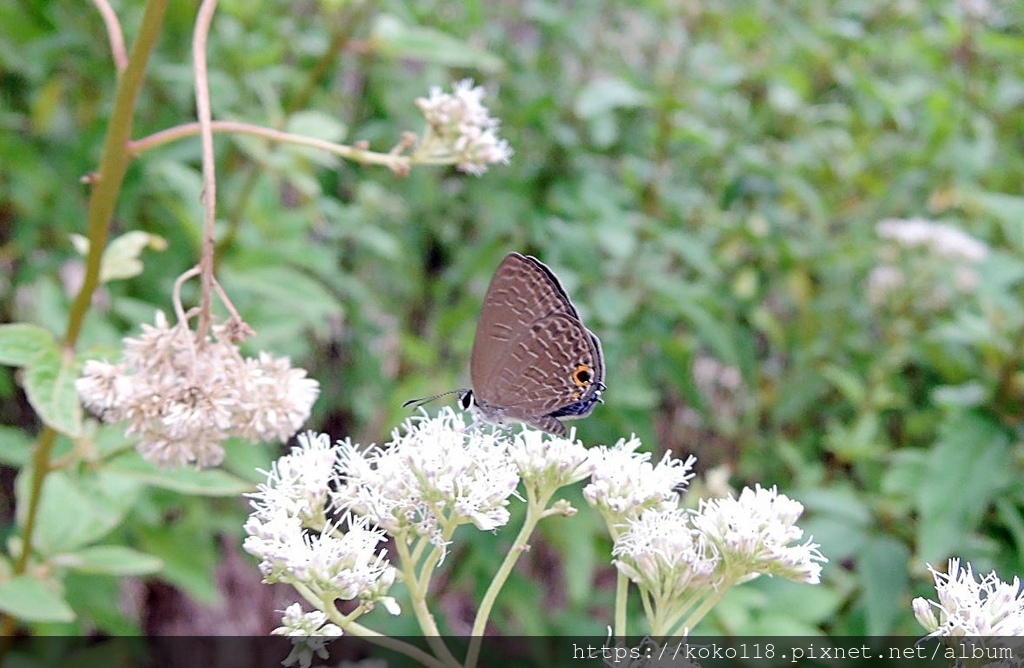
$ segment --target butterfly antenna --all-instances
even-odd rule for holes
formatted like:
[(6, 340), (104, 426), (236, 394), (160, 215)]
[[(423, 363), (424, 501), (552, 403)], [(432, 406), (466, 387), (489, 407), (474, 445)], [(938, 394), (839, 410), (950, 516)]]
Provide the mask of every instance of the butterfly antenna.
[(400, 406), (404, 408), (412, 405), (419, 406), (445, 396), (465, 392), (466, 390), (457, 389), (445, 392), (424, 398), (412, 399), (406, 401)]

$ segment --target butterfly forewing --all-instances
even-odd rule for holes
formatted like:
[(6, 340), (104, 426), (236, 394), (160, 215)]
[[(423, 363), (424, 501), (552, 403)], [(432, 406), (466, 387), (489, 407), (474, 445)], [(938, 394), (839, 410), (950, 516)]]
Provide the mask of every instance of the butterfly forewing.
[(470, 373), (474, 389), (479, 395), (479, 388), (488, 387), (494, 374), (499, 373), (507, 366), (508, 348), (512, 342), (534, 323), (548, 316), (558, 314), (579, 320), (577, 312), (556, 278), (549, 269), (534, 258), (511, 252), (499, 266), (492, 279), (485, 297), (474, 340)]

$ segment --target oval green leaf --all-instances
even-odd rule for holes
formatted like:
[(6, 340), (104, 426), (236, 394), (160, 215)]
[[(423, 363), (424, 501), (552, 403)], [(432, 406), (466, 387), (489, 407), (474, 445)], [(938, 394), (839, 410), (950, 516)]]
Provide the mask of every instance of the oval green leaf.
[(56, 341), (52, 334), (44, 328), (30, 323), (14, 323), (0, 326), (0, 364), (21, 367), (27, 366), (39, 353), (50, 350), (57, 351)]
[(19, 576), (0, 584), (0, 611), (23, 621), (34, 622), (69, 622), (75, 620), (75, 614), (65, 600), (40, 581), (26, 576)]

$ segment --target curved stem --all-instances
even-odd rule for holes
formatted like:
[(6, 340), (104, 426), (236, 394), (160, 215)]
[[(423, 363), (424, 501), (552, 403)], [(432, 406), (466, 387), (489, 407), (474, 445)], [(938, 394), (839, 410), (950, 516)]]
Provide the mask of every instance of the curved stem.
[(678, 632), (679, 629), (685, 629), (692, 630), (703, 618), (724, 596), (731, 586), (721, 586), (705, 599), (700, 606), (681, 623), (677, 625), (674, 631)]
[[(384, 166), (399, 174), (406, 173), (412, 164), (449, 164), (431, 159), (414, 159), (409, 156), (389, 153), (381, 153), (260, 126), (246, 123), (229, 121), (213, 121), (210, 126), (212, 131), (222, 133), (226, 132), (258, 136), (271, 141), (286, 143), (318, 149), (361, 164)], [(198, 122), (179, 125), (132, 142), (129, 147), (130, 154), (135, 157), (149, 150), (180, 139), (198, 134), (200, 130)]]
[(197, 114), (201, 142), (203, 187), (201, 198), (204, 209), (204, 221), (202, 251), (200, 262), (201, 290), (199, 319), (197, 329), (197, 341), (205, 341), (212, 319), (211, 311), (215, 242), (214, 233), (216, 196), (215, 158), (213, 144), (212, 118), (206, 60), (206, 45), (210, 27), (218, 0), (203, 0), (199, 10), (194, 31), (192, 48)]
[(492, 609), (500, 592), (521, 555), (527, 549), (528, 541), (540, 520), (544, 517), (544, 510), (552, 495), (542, 499), (536, 498), (534, 490), (527, 486), (527, 509), (523, 525), (494, 576), (480, 604), (472, 629), (469, 647), (464, 668), (475, 668), (479, 656), (483, 635)]
[[(143, 80), (146, 64), (158, 37), (168, 0), (148, 0), (127, 67), (119, 77), (98, 175), (89, 201), (87, 234), (90, 243), (82, 285), (71, 307), (64, 343), (66, 354), (72, 354), (99, 282), (102, 254), (106, 247), (115, 206), (131, 156), (126, 149), (131, 133), (135, 105)], [(44, 427), (33, 453), (32, 476), (19, 557), (14, 566), (14, 575), (25, 573), (31, 552), (43, 483), (50, 469), (49, 464), (56, 433), (51, 427)], [(16, 626), (13, 617), (5, 614), (0, 621), (0, 636), (12, 636)]]
[[(441, 636), (435, 620), (426, 603), (426, 595), (429, 588), (430, 574), (440, 558), (440, 549), (435, 549), (425, 560), (421, 575), (416, 574), (416, 561), (401, 538), (396, 538), (395, 545), (399, 555), (400, 569), (409, 592), (413, 610), (425, 638), (435, 655), (445, 663), (451, 665), (459, 665), (457, 661), (445, 644)], [(443, 536), (446, 541), (451, 534)]]
[(116, 14), (107, 0), (92, 0), (105, 25), (116, 70), (119, 74), (127, 68), (128, 60), (124, 39), (120, 24)]
[(378, 645), (409, 656), (428, 668), (454, 668), (460, 664), (452, 658), (448, 660), (441, 660), (408, 643), (385, 635), (356, 623), (352, 623), (346, 627), (346, 631), (351, 635), (363, 638)]

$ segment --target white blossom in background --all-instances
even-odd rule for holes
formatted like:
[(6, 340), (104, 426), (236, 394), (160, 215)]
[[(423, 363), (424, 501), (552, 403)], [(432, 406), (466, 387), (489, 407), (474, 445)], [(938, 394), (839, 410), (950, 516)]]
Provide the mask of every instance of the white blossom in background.
[(1010, 583), (1001, 581), (994, 571), (976, 579), (970, 563), (962, 567), (960, 558), (952, 558), (948, 560), (947, 573), (942, 573), (928, 565), (934, 579), (938, 602), (919, 597), (913, 600), (912, 607), (916, 618), (928, 632), (928, 637), (941, 636), (963, 637), (968, 636), (1024, 636), (1024, 596), (1019, 578), (1015, 576)]
[(124, 339), (123, 359), (115, 364), (93, 360), (87, 361), (75, 386), (85, 406), (106, 423), (127, 422), (126, 434), (139, 436), (137, 448), (143, 457), (163, 467), (182, 466), (192, 462), (201, 467), (218, 465), (224, 457), (222, 441), (234, 436), (252, 441), (286, 441), (306, 422), (320, 387), (304, 370), (291, 367), (288, 360), (261, 353), (258, 359), (244, 359), (231, 339), (231, 326), (214, 328), (214, 336), (203, 342), (196, 341), (194, 333), (183, 323), (171, 327), (163, 313), (157, 312), (155, 326), (143, 325), (141, 337)]
[(668, 605), (686, 603), (695, 592), (716, 587), (715, 576), (717, 557), (689, 522), (689, 513), (680, 507), (666, 510), (650, 509), (631, 522), (615, 541), (613, 553), (616, 568), (643, 589), (650, 593), (652, 599)]
[(873, 306), (878, 306), (884, 303), (891, 295), (904, 287), (907, 283), (905, 275), (901, 269), (888, 265), (883, 264), (873, 268), (868, 276), (866, 290), (868, 302)]
[(334, 465), (338, 454), (325, 435), (303, 434), (291, 452), (277, 461), (256, 493), (250, 495), (253, 511), (244, 526), (247, 536), (242, 547), (260, 560), (259, 567), (266, 583), (280, 582), (304, 586), (325, 600), (359, 600), (368, 610), (380, 602), (391, 614), (398, 614), (398, 605), (387, 594), (397, 575), (382, 546), (387, 539), (383, 531), (370, 525), (366, 518), (344, 516), (338, 521), (327, 521), (330, 485), (334, 477)]
[(674, 458), (667, 452), (656, 466), (650, 463), (651, 453), (637, 453), (641, 443), (634, 435), (629, 441), (621, 438), (613, 447), (603, 446), (589, 450), (592, 470), (591, 482), (584, 487), (583, 494), (588, 504), (599, 510), (612, 527), (638, 517), (647, 509), (667, 510), (677, 507), (680, 497), (680, 493), (693, 476), (692, 467), (696, 460), (692, 455), (685, 460)]
[(428, 536), (435, 547), (445, 547), (445, 532), (460, 524), (471, 523), (481, 530), (495, 530), (509, 521), (508, 498), (514, 494), (519, 481), (516, 465), (509, 456), (505, 440), (492, 431), (468, 430), (461, 415), (447, 406), (436, 417), (414, 416), (393, 433), (392, 440), (383, 447), (374, 446), (364, 450), (347, 441), (340, 444), (338, 471), (342, 483), (331, 495), (333, 506), (338, 512), (349, 512), (366, 518), (398, 539)]
[(876, 226), (876, 232), (881, 238), (891, 240), (905, 248), (926, 248), (938, 257), (956, 261), (976, 263), (988, 258), (989, 250), (987, 245), (956, 227), (919, 218), (910, 219), (887, 219), (879, 222)]
[(452, 93), (443, 92), (439, 87), (432, 87), (428, 98), (418, 98), (415, 103), (423, 115), (428, 127), (428, 131), (416, 155), (426, 162), (446, 160), (453, 157), (456, 161), (458, 169), (476, 175), (484, 174), (489, 164), (508, 164), (512, 151), (507, 141), (498, 137), (499, 120), (491, 117), (488, 109), (483, 105), (484, 89), (474, 85), (472, 80), (466, 79), (454, 84)]
[(780, 576), (794, 581), (815, 584), (820, 582), (821, 564), (827, 561), (819, 551), (819, 546), (809, 539), (801, 544), (791, 545), (803, 538), (803, 530), (794, 524), (803, 512), (803, 505), (777, 492), (776, 488), (766, 489), (757, 484), (754, 489), (744, 488), (737, 499), (730, 497), (701, 501), (697, 511), (691, 511), (691, 524), (713, 548), (720, 559), (719, 574), (725, 579), (741, 582), (763, 575)]

